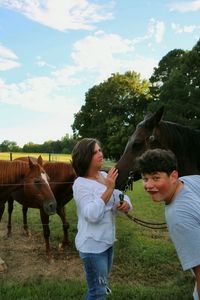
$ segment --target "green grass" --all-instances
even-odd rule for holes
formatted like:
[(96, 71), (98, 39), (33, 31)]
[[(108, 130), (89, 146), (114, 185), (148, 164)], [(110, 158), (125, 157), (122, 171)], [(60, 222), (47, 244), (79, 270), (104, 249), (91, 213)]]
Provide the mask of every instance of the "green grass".
[[(154, 230), (143, 227), (134, 223), (121, 214), (117, 219), (117, 241), (115, 244), (115, 255), (114, 262), (110, 278), (110, 285), (112, 289), (112, 295), (108, 297), (108, 300), (127, 300), (131, 299), (142, 300), (187, 300), (192, 299), (192, 294), (194, 283), (190, 272), (183, 272), (177, 257), (173, 246), (169, 238), (167, 230)], [(49, 278), (33, 273), (31, 278), (23, 282), (16, 280), (5, 280), (2, 278), (0, 282), (0, 299), (5, 300), (18, 299), (34, 300), (61, 299), (76, 300), (83, 299), (86, 289), (86, 285), (85, 281), (80, 281), (75, 278), (68, 280), (53, 277)], [(134, 206), (134, 210), (132, 214), (140, 219), (157, 222), (164, 222), (164, 217), (163, 204), (154, 204), (144, 192), (140, 181), (134, 183), (134, 190), (126, 192), (130, 197)], [(76, 212), (74, 201), (71, 201), (66, 208), (67, 217), (70, 221), (70, 240), (72, 241), (71, 250), (75, 252), (74, 240), (76, 233), (76, 225), (77, 221)], [(52, 215), (51, 226), (51, 240), (59, 241), (61, 233), (60, 230), (60, 223), (56, 221), (58, 217)], [(38, 223), (39, 213), (37, 210), (30, 210), (29, 215), (29, 223), (33, 223), (35, 232), (41, 232), (41, 224)], [(21, 225), (22, 220), (21, 213), (21, 207), (15, 203), (13, 222)], [(7, 220), (6, 212), (5, 214), (4, 220)]]

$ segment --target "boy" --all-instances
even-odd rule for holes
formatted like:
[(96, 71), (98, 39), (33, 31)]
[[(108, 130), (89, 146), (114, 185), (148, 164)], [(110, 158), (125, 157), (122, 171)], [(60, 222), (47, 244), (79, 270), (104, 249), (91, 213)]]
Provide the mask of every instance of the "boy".
[(178, 257), (182, 266), (183, 270), (193, 269), (196, 279), (196, 283), (193, 295), (194, 300), (200, 300), (200, 175), (191, 175), (178, 178), (178, 170), (176, 157), (170, 150), (158, 149), (153, 149), (145, 152), (138, 160), (138, 169), (142, 177), (144, 188), (155, 202), (164, 201), (165, 205), (165, 216), (170, 236), (177, 252)]

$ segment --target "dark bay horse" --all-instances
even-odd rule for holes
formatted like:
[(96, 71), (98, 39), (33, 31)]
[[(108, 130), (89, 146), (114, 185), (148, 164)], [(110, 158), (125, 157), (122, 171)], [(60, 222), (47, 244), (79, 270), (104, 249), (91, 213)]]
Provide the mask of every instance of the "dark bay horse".
[(173, 151), (177, 158), (178, 162), (180, 176), (195, 174), (200, 174), (200, 131), (180, 124), (162, 120), (162, 118), (164, 107), (161, 108), (151, 115), (146, 117), (137, 125), (136, 129), (128, 141), (123, 154), (119, 161), (117, 162), (116, 167), (119, 171), (119, 173), (116, 184), (117, 189), (124, 190), (126, 186), (128, 175), (132, 172), (135, 181), (141, 178), (139, 173), (137, 171), (137, 166), (136, 161), (138, 157), (148, 149), (157, 148), (169, 149)]
[[(62, 252), (69, 241), (68, 238), (68, 232), (69, 224), (66, 219), (65, 209), (64, 206), (72, 199), (73, 195), (72, 186), (75, 179), (76, 175), (71, 163), (59, 162), (43, 162), (43, 167), (50, 179), (50, 186), (53, 193), (55, 197), (57, 204), (57, 213), (62, 220), (63, 228), (64, 235), (62, 240), (59, 245), (59, 248)], [(15, 192), (9, 200), (8, 205), (9, 222), (8, 223), (8, 236), (11, 231), (11, 216), (13, 208), (13, 201), (15, 200), (23, 205), (23, 216), (24, 228), (28, 235), (27, 214), (28, 208), (40, 208), (40, 216), (43, 228), (43, 232), (45, 241), (46, 252), (49, 263), (53, 261), (53, 256), (51, 252), (49, 238), (50, 238), (49, 219), (48, 215), (43, 208), (39, 207), (36, 202), (32, 201), (22, 191)], [(17, 158), (17, 160), (27, 161), (27, 157), (20, 157), (22, 158)]]
[[(33, 159), (28, 158), (27, 162), (19, 161), (8, 161), (0, 160), (0, 222), (2, 217), (5, 207), (6, 202), (9, 198), (12, 193), (16, 193), (20, 190), (23, 191), (24, 195), (34, 202), (44, 210), (48, 215), (52, 214), (56, 212), (56, 201), (48, 182), (48, 177), (41, 165), (41, 160), (39, 157), (37, 162), (32, 160)], [(5, 271), (2, 268), (1, 271)]]

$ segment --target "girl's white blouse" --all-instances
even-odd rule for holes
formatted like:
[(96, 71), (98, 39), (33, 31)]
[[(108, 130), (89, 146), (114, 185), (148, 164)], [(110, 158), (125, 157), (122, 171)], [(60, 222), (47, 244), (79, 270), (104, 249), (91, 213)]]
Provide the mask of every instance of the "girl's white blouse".
[[(78, 177), (75, 181), (73, 185), (73, 193), (74, 199), (76, 203), (77, 209), (78, 223), (77, 227), (78, 231), (75, 239), (76, 249), (82, 252), (98, 253), (102, 252), (111, 247), (116, 239), (115, 234), (115, 223), (116, 207), (119, 203), (119, 195), (122, 192), (116, 189), (115, 188), (109, 201), (105, 204), (101, 197), (101, 196), (106, 189), (106, 186), (94, 180), (82, 177)], [(131, 209), (133, 209), (129, 198), (126, 194), (124, 199), (129, 203)], [(108, 175), (104, 172), (101, 172), (104, 177)]]

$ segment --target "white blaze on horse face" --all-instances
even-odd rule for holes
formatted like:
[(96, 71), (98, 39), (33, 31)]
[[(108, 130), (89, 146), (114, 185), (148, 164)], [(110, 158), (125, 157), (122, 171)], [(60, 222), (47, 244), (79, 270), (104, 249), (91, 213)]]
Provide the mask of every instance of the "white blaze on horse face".
[(44, 181), (49, 185), (48, 178), (46, 173), (41, 173), (41, 176)]

